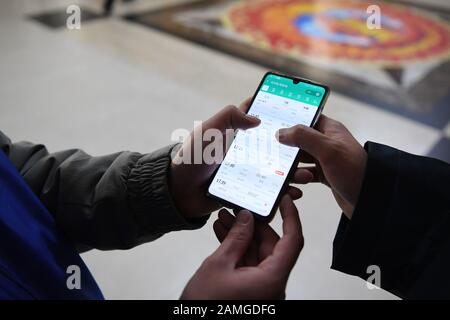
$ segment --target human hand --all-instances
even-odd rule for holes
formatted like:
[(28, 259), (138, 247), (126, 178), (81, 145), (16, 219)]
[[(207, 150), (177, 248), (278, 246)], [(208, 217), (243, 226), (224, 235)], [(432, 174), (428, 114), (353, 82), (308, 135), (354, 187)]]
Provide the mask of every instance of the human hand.
[(301, 125), (297, 125), (293, 127), (279, 130), (277, 134), (278, 142), (291, 146), (302, 148), (300, 161), (307, 163), (315, 163), (315, 167), (311, 168), (299, 168), (294, 174), (293, 182), (306, 183), (310, 181), (321, 182), (330, 187), (337, 202), (347, 217), (351, 219), (359, 195), (363, 180), (367, 161), (367, 153), (343, 124), (325, 116), (321, 115), (315, 129)]
[(214, 229), (217, 237), (222, 243), (214, 253), (206, 259), (185, 287), (180, 299), (281, 299), (285, 297), (285, 290), (289, 275), (303, 247), (303, 239), (301, 225), (297, 210), (290, 196), (284, 195), (280, 204), (280, 210), (283, 221), (283, 235), (281, 239), (272, 228), (267, 224), (254, 220), (253, 216), (248, 210), (242, 210), (235, 219), (225, 208), (219, 212), (219, 219), (214, 222)]
[[(228, 106), (224, 108), (208, 120), (204, 121), (201, 126), (196, 127), (189, 137), (183, 144), (172, 161), (170, 166), (169, 181), (170, 190), (176, 206), (185, 217), (191, 218), (200, 217), (220, 208), (219, 204), (206, 196), (208, 186), (212, 175), (221, 162), (226, 151), (227, 146), (234, 136), (235, 130), (239, 129), (243, 130), (259, 126), (260, 120), (245, 113), (249, 106), (251, 99), (249, 98), (241, 104), (238, 108), (234, 106)], [(301, 198), (301, 190), (290, 186), (286, 191), (295, 199)], [(207, 157), (212, 154), (211, 150), (215, 150), (213, 157)]]

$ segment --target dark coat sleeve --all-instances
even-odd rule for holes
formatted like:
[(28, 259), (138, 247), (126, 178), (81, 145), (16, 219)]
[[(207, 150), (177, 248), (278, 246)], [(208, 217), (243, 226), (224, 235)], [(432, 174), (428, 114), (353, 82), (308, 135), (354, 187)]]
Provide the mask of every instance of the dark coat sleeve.
[(366, 171), (359, 199), (351, 220), (342, 216), (334, 242), (332, 268), (367, 280), (373, 271), (366, 269), (374, 264), (380, 268), (380, 281), (381, 287), (403, 298), (450, 298), (450, 282), (448, 274), (450, 267), (450, 165), (442, 161), (406, 153), (384, 145), (368, 142), (365, 146), (368, 156)]
[(187, 220), (176, 210), (170, 194), (168, 184), (169, 167), (173, 146), (169, 146), (148, 154), (141, 154), (133, 152), (121, 152), (103, 156), (93, 157), (78, 149), (66, 150), (49, 154), (45, 146), (26, 142), (13, 143), (0, 131), (0, 147), (17, 169), (30, 187), (53, 216), (60, 230), (82, 251), (92, 248), (105, 250), (114, 249), (127, 249), (142, 243), (153, 240), (170, 231), (200, 228), (207, 219)]

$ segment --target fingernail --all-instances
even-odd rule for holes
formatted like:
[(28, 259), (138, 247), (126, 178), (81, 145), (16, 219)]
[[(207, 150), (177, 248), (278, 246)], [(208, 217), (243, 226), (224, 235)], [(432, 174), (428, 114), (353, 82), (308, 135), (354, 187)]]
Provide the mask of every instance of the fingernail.
[(247, 210), (242, 210), (238, 215), (236, 221), (241, 224), (245, 225), (250, 221), (251, 217), (251, 213)]
[(260, 119), (257, 117), (250, 115), (246, 114), (248, 115), (246, 115), (249, 120), (253, 122), (258, 123), (260, 122)]
[(278, 130), (277, 134), (277, 138), (279, 141), (283, 140), (286, 136), (286, 131), (285, 129), (281, 129), (279, 130)]

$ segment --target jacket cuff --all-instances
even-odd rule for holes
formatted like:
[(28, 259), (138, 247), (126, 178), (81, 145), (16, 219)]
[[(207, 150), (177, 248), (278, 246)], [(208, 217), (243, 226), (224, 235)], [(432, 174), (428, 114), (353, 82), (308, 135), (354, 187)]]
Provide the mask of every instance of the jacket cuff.
[(146, 237), (156, 237), (171, 231), (182, 230), (191, 230), (201, 228), (206, 222), (209, 217), (204, 217), (196, 219), (186, 219), (177, 209), (170, 193), (168, 182), (172, 151), (179, 147), (179, 143), (165, 147), (146, 155), (139, 159), (131, 170), (127, 182), (129, 204), (136, 217), (140, 231), (140, 235)]
[(365, 176), (363, 182), (359, 198), (357, 203), (351, 221), (344, 215), (342, 215), (333, 244), (333, 258), (331, 268), (350, 274), (364, 278), (368, 278), (367, 268), (374, 263), (381, 236), (386, 228), (389, 209), (390, 208), (395, 190), (398, 171), (399, 150), (371, 142), (367, 142), (364, 147), (368, 154)]

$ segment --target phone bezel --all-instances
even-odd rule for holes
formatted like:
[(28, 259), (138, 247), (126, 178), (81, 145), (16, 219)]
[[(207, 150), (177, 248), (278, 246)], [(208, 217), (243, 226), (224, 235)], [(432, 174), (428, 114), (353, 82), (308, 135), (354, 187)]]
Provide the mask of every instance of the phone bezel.
[[(270, 222), (273, 218), (277, 210), (283, 194), (284, 194), (294, 172), (298, 165), (300, 156), (301, 148), (297, 153), (294, 161), (279, 192), (269, 215), (265, 216), (242, 207), (210, 193), (209, 189), (216, 175), (218, 170), (222, 164), (219, 165), (214, 171), (207, 188), (206, 195), (210, 198), (215, 200), (226, 207), (235, 210), (240, 210), (244, 209), (248, 210), (259, 220)], [(319, 86), (325, 89), (325, 94), (315, 114), (310, 127), (314, 127), (321, 113), (328, 98), (330, 90), (328, 86), (312, 81), (311, 80), (269, 71), (263, 77), (256, 90), (246, 111), (247, 114), (267, 76), (273, 75), (290, 79), (299, 83), (301, 82)]]

